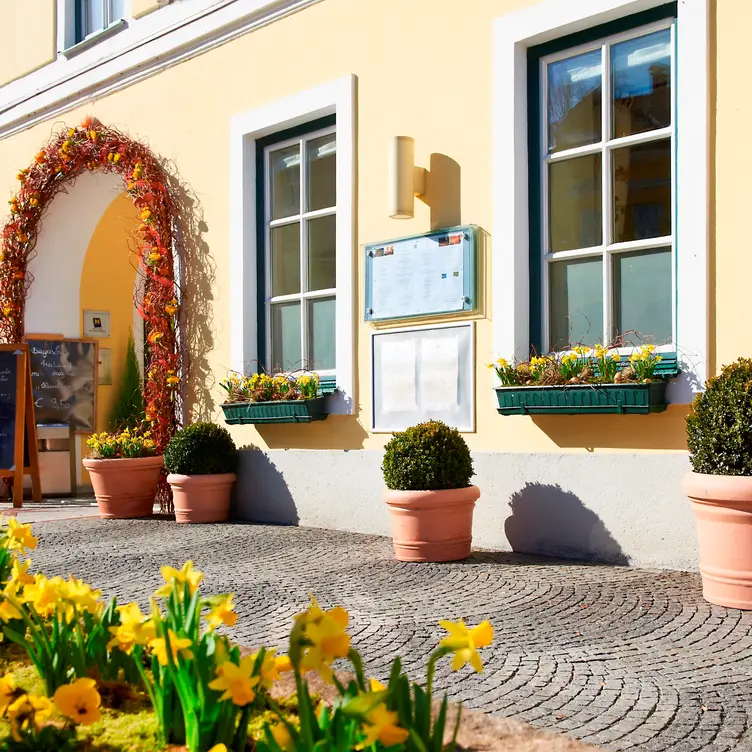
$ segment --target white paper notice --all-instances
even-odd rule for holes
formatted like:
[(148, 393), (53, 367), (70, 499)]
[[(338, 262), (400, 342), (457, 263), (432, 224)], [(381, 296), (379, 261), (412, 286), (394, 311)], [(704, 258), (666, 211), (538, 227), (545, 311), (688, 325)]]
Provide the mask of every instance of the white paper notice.
[(380, 371), (381, 407), (382, 412), (387, 413), (408, 412), (417, 410), (415, 369), (416, 365), (416, 341), (384, 338), (381, 343)]
[(429, 338), (421, 340), (420, 355), (420, 395), (421, 407), (423, 411), (452, 412), (458, 410), (459, 378), (459, 354), (458, 341), (455, 336)]

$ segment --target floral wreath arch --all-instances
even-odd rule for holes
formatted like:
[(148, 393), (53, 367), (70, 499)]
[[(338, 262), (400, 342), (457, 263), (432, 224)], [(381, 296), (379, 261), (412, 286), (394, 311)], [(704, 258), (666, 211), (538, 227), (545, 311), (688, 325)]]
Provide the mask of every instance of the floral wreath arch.
[(148, 358), (143, 390), (146, 413), (158, 450), (162, 451), (179, 423), (181, 358), (178, 330), (178, 291), (174, 276), (174, 254), (177, 250), (174, 205), (168, 190), (167, 173), (148, 147), (88, 116), (80, 126), (56, 132), (37, 154), (32, 164), (17, 174), (22, 187), (10, 201), (10, 217), (3, 227), (0, 254), (0, 340), (6, 343), (17, 343), (23, 340), (25, 303), (33, 279), (26, 267), (34, 252), (43, 214), (53, 198), (86, 171), (119, 174), (123, 179), (128, 193), (140, 213), (137, 233), (139, 266), (144, 282), (136, 307), (145, 322)]

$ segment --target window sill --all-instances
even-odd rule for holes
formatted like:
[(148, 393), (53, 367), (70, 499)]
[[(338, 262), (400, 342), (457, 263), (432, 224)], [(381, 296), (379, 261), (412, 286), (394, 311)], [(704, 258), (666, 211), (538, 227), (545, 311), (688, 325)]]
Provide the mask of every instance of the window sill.
[(70, 47), (58, 53), (66, 58), (74, 57), (105, 40), (115, 35), (129, 26), (124, 19), (120, 19), (106, 28), (96, 32)]

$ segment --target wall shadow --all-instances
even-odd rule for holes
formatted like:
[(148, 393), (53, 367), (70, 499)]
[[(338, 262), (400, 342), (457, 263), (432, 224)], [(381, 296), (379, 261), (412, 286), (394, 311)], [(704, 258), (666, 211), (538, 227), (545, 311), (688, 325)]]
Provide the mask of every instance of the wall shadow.
[(368, 434), (359, 421), (357, 415), (330, 415), (326, 420), (303, 424), (277, 424), (263, 425), (259, 424), (255, 426), (269, 449), (298, 449), (339, 450), (362, 449)]
[(433, 153), (430, 157), (429, 169), (426, 178), (426, 185), (425, 194), (421, 199), (430, 207), (430, 229), (435, 230), (461, 225), (461, 167), (457, 162), (446, 155), (439, 153)]
[(685, 418), (689, 411), (689, 405), (670, 405), (664, 413), (645, 415), (538, 415), (532, 417), (534, 424), (540, 429), (559, 447), (582, 448), (592, 451), (597, 449), (674, 450), (687, 450)]
[(540, 554), (572, 559), (607, 562), (613, 564), (626, 565), (630, 562), (619, 545), (596, 514), (587, 508), (577, 496), (556, 485), (529, 483), (511, 496), (510, 505), (512, 513), (505, 523), (505, 534), (514, 553)]
[(246, 446), (239, 449), (238, 477), (234, 488), (230, 518), (245, 521), (287, 525), (298, 525), (299, 517), (295, 503), (283, 476), (265, 453), (252, 446)]
[(216, 278), (216, 266), (205, 238), (208, 231), (200, 201), (190, 185), (182, 179), (174, 163), (165, 160), (162, 165), (166, 173), (168, 190), (173, 206), (175, 238), (181, 264), (176, 270), (176, 283), (180, 289), (182, 304), (179, 311), (184, 377), (183, 386), (184, 416), (187, 422), (212, 420), (215, 412), (215, 377), (207, 356), (214, 348), (215, 333), (213, 329), (214, 295), (213, 290)]

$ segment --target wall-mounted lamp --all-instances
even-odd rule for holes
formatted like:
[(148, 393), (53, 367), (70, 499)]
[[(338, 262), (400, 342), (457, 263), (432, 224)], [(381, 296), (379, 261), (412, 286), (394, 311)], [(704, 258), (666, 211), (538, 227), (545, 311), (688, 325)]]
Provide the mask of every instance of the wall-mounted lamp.
[(414, 160), (414, 139), (406, 136), (396, 136), (391, 142), (389, 152), (389, 178), (390, 184), (389, 207), (389, 217), (397, 219), (409, 219), (414, 217), (414, 198), (424, 196), (426, 188), (426, 168), (415, 167)]

